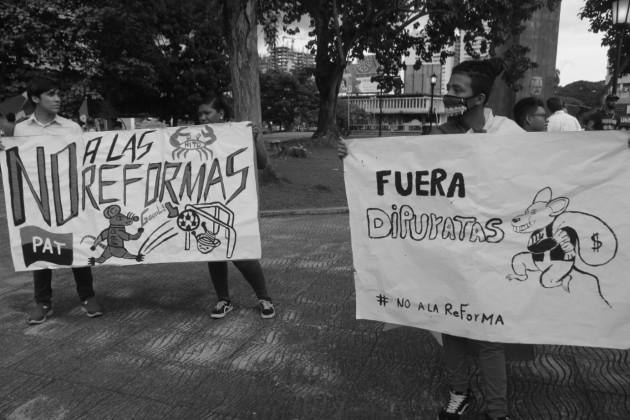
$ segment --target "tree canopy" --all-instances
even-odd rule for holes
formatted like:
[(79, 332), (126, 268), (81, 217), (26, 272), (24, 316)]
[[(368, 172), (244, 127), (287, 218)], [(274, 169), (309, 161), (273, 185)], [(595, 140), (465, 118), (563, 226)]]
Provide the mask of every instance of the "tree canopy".
[[(337, 96), (346, 64), (354, 58), (362, 59), (367, 52), (375, 53), (378, 61), (381, 65), (386, 88), (391, 87), (399, 70), (405, 67), (404, 59), (413, 51), (419, 56), (415, 66), (439, 53), (444, 60), (449, 54), (445, 48), (454, 44), (461, 33), (466, 51), (473, 56), (477, 55), (473, 47), (476, 40), (481, 39), (481, 53), (495, 54), (498, 47), (524, 30), (524, 22), (536, 11), (544, 7), (552, 10), (559, 4), (560, 0), (527, 0), (517, 2), (502, 0), (432, 0), (416, 1), (367, 0), (363, 1), (349, 0), (271, 0), (266, 3), (263, 20), (266, 24), (266, 38), (272, 39), (276, 36), (280, 26), (290, 34), (299, 30), (293, 25), (304, 17), (308, 18), (311, 30), (309, 34), (313, 39), (309, 46), (316, 57), (315, 79), (320, 95), (320, 105), (318, 129), (314, 136), (331, 140), (338, 136), (335, 120)], [(518, 88), (517, 82), (524, 74), (526, 70), (536, 65), (526, 57), (527, 49), (518, 45), (512, 45), (505, 48), (504, 57), (509, 65), (504, 77), (511, 86)]]
[[(608, 60), (615, 65), (619, 52), (621, 53), (621, 59), (618, 74), (619, 77), (630, 73), (630, 37), (627, 36), (629, 25), (614, 25), (612, 17), (612, 9), (610, 0), (586, 0), (584, 6), (579, 14), (580, 19), (587, 19), (589, 22), (589, 30), (595, 33), (603, 33), (602, 46), (608, 47)], [(620, 39), (622, 41), (620, 52), (618, 48)]]
[[(60, 80), (66, 109), (77, 109), (85, 96), (106, 100), (110, 107), (107, 112), (130, 114), (148, 112), (167, 118), (194, 113), (196, 104), (202, 95), (211, 92), (228, 90), (230, 81), (221, 15), (216, 13), (217, 1), (191, 0), (184, 2), (176, 0), (111, 0), (104, 2), (97, 0), (0, 0), (0, 31), (3, 35), (0, 41), (0, 98), (21, 92), (32, 77), (39, 74), (48, 74)], [(90, 111), (99, 111), (95, 105)]]
[(309, 125), (316, 123), (316, 116), (313, 118), (317, 109), (318, 99), (318, 93), (313, 81), (304, 74), (298, 77), (290, 73), (277, 70), (270, 70), (260, 76), (262, 117), (264, 121), (272, 121), (290, 129), (294, 124), (305, 123)]

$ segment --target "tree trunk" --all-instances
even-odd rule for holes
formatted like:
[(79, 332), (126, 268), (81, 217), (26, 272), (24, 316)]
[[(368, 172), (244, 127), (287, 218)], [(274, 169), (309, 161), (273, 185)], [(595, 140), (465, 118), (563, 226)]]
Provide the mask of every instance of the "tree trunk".
[[(250, 121), (259, 127), (260, 133), (262, 133), (261, 116), (260, 84), (258, 62), (257, 37), (257, 16), (259, 0), (226, 0), (223, 2), (225, 31), (227, 40), (235, 119), (237, 121)], [(263, 170), (263, 177), (270, 179), (279, 179), (270, 161)]]
[(320, 144), (333, 145), (339, 140), (339, 130), (336, 119), (337, 111), (337, 100), (345, 66), (334, 63), (327, 63), (322, 68), (326, 70), (318, 72), (315, 77), (318, 90), (320, 95), (320, 99), (317, 129), (313, 136), (314, 139), (319, 139)]
[(250, 121), (260, 127), (261, 123), (260, 88), (259, 79), (257, 41), (257, 14), (258, 0), (224, 0), (225, 16), (227, 26), (229, 63), (234, 103), (235, 121)]

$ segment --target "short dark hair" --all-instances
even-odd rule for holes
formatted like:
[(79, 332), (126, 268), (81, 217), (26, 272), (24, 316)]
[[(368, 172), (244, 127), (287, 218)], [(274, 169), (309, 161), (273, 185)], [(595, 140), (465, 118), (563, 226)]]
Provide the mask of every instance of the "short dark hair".
[(27, 91), (28, 99), (34, 107), (36, 105), (32, 99), (33, 96), (38, 97), (44, 93), (49, 91), (53, 89), (59, 89), (59, 85), (57, 81), (53, 79), (48, 77), (44, 77), (40, 76), (32, 79), (27, 87)]
[(502, 73), (506, 66), (504, 61), (498, 57), (485, 60), (470, 60), (462, 62), (455, 66), (452, 71), (452, 74), (458, 73), (466, 75), (471, 78), (471, 85), (474, 95), (485, 94), (486, 99), (486, 103), (491, 93), (495, 78)]
[(223, 111), (225, 120), (230, 121), (233, 116), (232, 109), (223, 95), (209, 94), (203, 98), (199, 105), (208, 105), (217, 111)]
[(560, 98), (556, 97), (552, 97), (546, 100), (547, 108), (548, 108), (550, 112), (555, 112), (563, 109), (564, 108), (564, 104), (562, 100)]
[(525, 97), (517, 102), (514, 107), (513, 112), (514, 120), (518, 125), (522, 127), (524, 126), (526, 117), (532, 113), (535, 113), (538, 107), (545, 108), (544, 102), (540, 99), (535, 97)]

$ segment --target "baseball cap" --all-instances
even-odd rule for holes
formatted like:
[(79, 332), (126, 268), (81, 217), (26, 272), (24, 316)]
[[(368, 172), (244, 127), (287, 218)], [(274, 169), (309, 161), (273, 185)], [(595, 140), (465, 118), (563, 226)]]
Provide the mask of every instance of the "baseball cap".
[(615, 100), (615, 101), (619, 100), (619, 97), (615, 94), (610, 94), (608, 95), (607, 95), (605, 99), (608, 100)]

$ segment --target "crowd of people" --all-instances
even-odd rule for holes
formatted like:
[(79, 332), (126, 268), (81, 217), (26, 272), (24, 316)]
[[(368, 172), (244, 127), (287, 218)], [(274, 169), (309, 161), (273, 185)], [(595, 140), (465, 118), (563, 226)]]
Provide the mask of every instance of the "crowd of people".
[[(561, 99), (553, 96), (545, 102), (538, 98), (526, 97), (517, 102), (513, 110), (513, 119), (495, 115), (486, 105), (491, 93), (495, 78), (503, 71), (503, 61), (496, 59), (477, 61), (465, 61), (454, 67), (447, 87), (448, 91), (444, 98), (445, 107), (461, 107), (464, 113), (434, 128), (431, 134), (458, 134), (489, 133), (512, 134), (526, 132), (598, 130), (619, 129), (619, 117), (613, 112), (618, 98), (612, 94), (607, 96), (601, 108), (588, 114), (582, 124), (568, 113)], [(468, 385), (469, 377), (467, 358), (470, 341), (477, 350), (486, 396), (486, 418), (492, 420), (509, 419), (507, 393), (506, 350), (503, 344), (470, 339), (444, 334), (442, 338), (445, 364), (450, 384), (449, 400), (438, 414), (438, 420), (458, 420), (469, 407), (472, 396)], [(14, 116), (7, 116), (3, 134), (18, 137), (41, 135), (78, 134), (85, 131), (77, 122), (61, 117), (59, 113), (61, 102), (58, 84), (52, 79), (39, 77), (32, 80), (26, 91), (35, 111), (27, 118), (16, 124)], [(271, 318), (276, 314), (259, 260), (232, 261), (253, 290), (260, 303), (261, 318)], [(29, 318), (29, 324), (41, 324), (52, 314), (52, 269), (33, 270), (33, 282), (35, 306)], [(208, 262), (209, 273), (217, 298), (217, 303), (211, 311), (211, 318), (223, 318), (234, 308), (228, 286), (228, 262)], [(74, 267), (73, 272), (80, 305), (89, 318), (101, 316), (103, 311), (95, 295), (91, 267)], [(231, 109), (220, 95), (204, 98), (198, 109), (198, 122), (202, 124), (222, 123), (231, 120)], [(267, 164), (267, 154), (263, 145), (258, 139), (258, 128), (253, 126), (257, 167), (264, 168)], [(342, 141), (337, 149), (341, 159), (349, 152)]]

